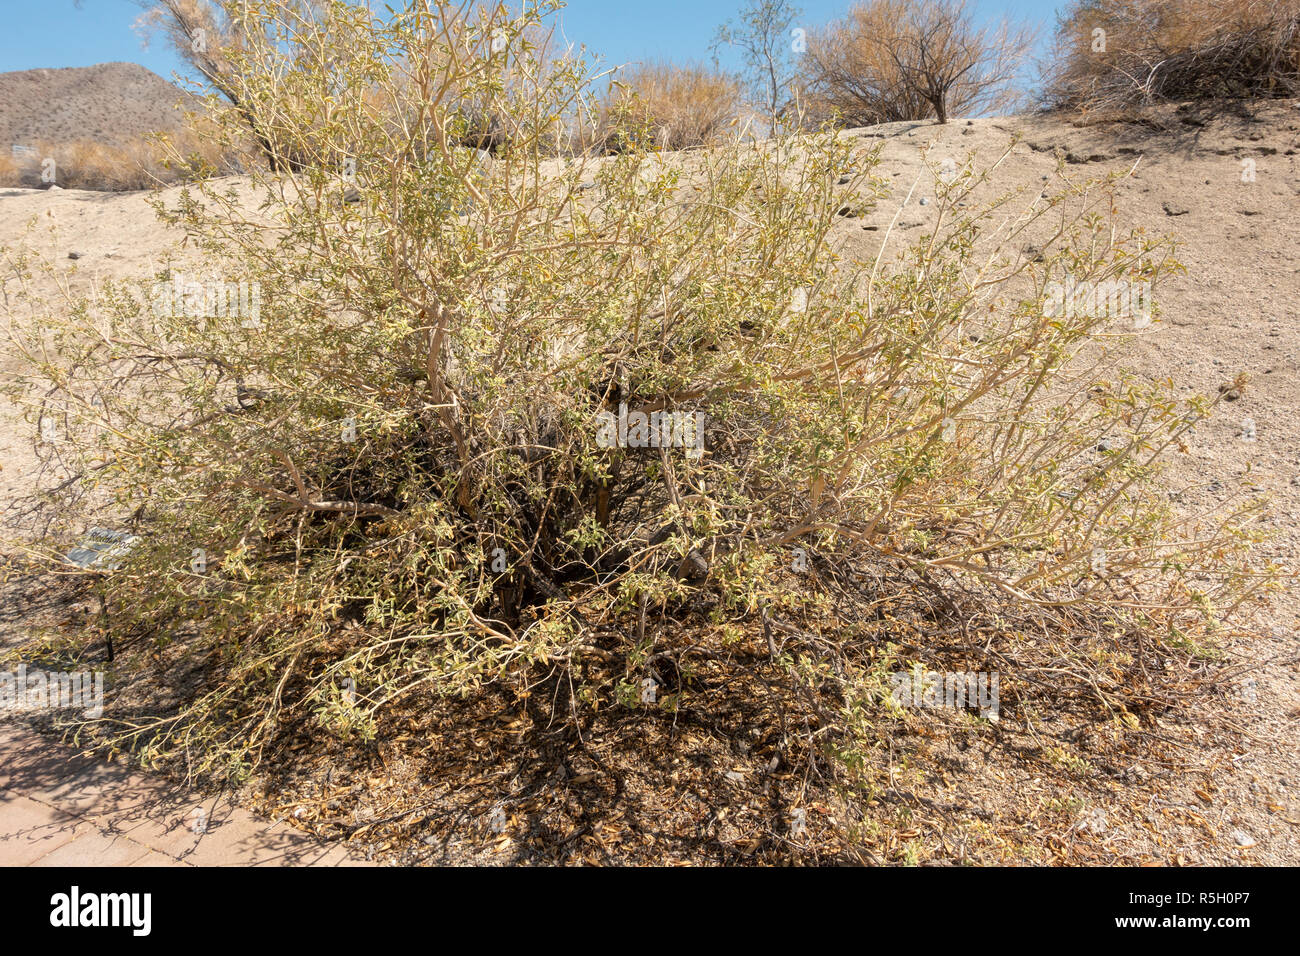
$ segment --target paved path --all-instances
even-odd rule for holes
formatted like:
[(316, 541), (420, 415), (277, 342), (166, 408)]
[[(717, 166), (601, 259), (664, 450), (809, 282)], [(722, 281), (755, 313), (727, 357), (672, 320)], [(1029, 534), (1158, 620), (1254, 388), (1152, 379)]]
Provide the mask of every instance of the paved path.
[(268, 822), (232, 805), (227, 795), (201, 797), (116, 765), (83, 756), (16, 723), (0, 721), (0, 866), (254, 866), (367, 866), (343, 845), (327, 845), (282, 823)]

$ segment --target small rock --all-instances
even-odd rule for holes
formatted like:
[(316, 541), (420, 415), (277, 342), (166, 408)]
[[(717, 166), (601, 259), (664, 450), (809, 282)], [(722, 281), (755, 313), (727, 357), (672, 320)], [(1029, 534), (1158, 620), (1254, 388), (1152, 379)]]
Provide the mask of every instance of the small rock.
[(1167, 216), (1176, 217), (1190, 213), (1190, 208), (1178, 203), (1164, 202), (1163, 209)]
[(1234, 842), (1238, 847), (1245, 848), (1253, 847), (1257, 845), (1257, 841), (1249, 834), (1241, 830), (1234, 830), (1231, 835)]
[(851, 181), (851, 177), (845, 175), (840, 177), (837, 184), (842, 186), (843, 185), (848, 185)]
[(69, 252), (67, 258), (71, 260), (75, 260), (79, 259), (83, 257), (83, 253), (75, 251), (71, 251), (73, 252)]
[(920, 201), (920, 205), (924, 206), (929, 204), (929, 201), (927, 197), (921, 197)]

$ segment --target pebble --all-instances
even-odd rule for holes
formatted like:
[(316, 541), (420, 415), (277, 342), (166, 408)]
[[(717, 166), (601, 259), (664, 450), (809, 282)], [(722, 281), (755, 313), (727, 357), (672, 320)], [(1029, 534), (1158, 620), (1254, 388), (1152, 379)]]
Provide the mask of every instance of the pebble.
[(1257, 841), (1249, 834), (1241, 830), (1234, 830), (1231, 835), (1234, 842), (1238, 847), (1245, 848), (1249, 848), (1257, 845)]
[(69, 252), (67, 258), (71, 260), (75, 260), (79, 259), (83, 257), (83, 253), (75, 251), (71, 251), (73, 252)]
[(929, 201), (927, 197), (921, 197), (920, 201), (920, 205), (924, 206), (928, 205)]

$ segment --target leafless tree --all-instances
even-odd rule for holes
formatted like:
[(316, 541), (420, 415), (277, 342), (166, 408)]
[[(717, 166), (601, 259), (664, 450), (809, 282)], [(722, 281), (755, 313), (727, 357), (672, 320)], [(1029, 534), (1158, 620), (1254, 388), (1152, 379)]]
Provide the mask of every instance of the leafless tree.
[[(244, 28), (239, 18), (232, 16), (225, 0), (135, 0), (144, 11), (137, 21), (136, 28), (146, 36), (161, 35), (180, 58), (194, 68), (209, 86), (233, 105), (248, 123), (250, 132), (273, 171), (278, 171), (290, 162), (275, 150), (266, 132), (260, 128), (244, 102), (240, 83), (232, 58), (246, 48)], [(307, 17), (315, 14), (315, 0), (282, 0), (285, 9)]]
[(952, 109), (994, 108), (1005, 104), (1025, 53), (1032, 43), (1032, 32), (1005, 21), (993, 28), (975, 26), (964, 0), (921, 0), (911, 6), (902, 25), (885, 45), (905, 83), (931, 106), (940, 123), (946, 123)]
[(942, 123), (955, 113), (987, 112), (1012, 108), (1018, 99), (1015, 88), (1020, 66), (1033, 41), (1032, 30), (1005, 22), (995, 27), (977, 28), (960, 0), (863, 0), (851, 6), (844, 16), (813, 32), (798, 80), (807, 120), (854, 126), (938, 117)]
[(736, 21), (730, 21), (718, 28), (713, 44), (714, 53), (722, 46), (735, 46), (743, 56), (747, 78), (756, 91), (759, 104), (774, 129), (779, 122), (789, 83), (793, 77), (791, 62), (793, 47), (791, 32), (794, 23), (802, 11), (787, 0), (750, 0), (741, 10)]

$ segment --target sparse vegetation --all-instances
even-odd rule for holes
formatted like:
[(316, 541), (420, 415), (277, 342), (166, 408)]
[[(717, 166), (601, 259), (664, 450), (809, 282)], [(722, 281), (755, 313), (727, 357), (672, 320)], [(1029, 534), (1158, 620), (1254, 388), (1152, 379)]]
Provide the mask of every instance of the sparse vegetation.
[(702, 65), (677, 65), (666, 63), (651, 63), (630, 67), (621, 73), (606, 95), (600, 111), (598, 145), (606, 152), (635, 151), (638, 136), (643, 137), (642, 146), (662, 150), (677, 150), (719, 143), (742, 114), (739, 85), (726, 74)]
[[(18, 159), (8, 156), (0, 160), (0, 185), (42, 188), (51, 181), (62, 188), (102, 191), (146, 190), (202, 176), (232, 173), (239, 168), (239, 159), (202, 136), (178, 135), (165, 145), (153, 138), (119, 146), (93, 140), (77, 140), (55, 143), (33, 142), (31, 156)], [(53, 180), (42, 179), (42, 165), (51, 162)]]
[(1043, 101), (1051, 108), (1090, 112), (1125, 111), (1161, 102), (1224, 97), (1294, 97), (1300, 89), (1300, 1), (1284, 0), (1074, 0), (1059, 19), (1055, 47), (1048, 61)]

